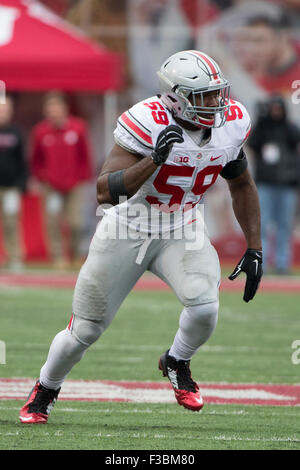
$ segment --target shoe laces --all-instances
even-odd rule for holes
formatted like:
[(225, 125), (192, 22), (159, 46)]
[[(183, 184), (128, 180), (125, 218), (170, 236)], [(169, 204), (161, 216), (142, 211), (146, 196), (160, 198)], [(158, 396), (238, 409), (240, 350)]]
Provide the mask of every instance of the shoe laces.
[(189, 365), (190, 361), (178, 361), (178, 369), (177, 373), (180, 378), (180, 381), (184, 390), (196, 393), (199, 387), (198, 386), (191, 376), (191, 373)]
[(47, 409), (50, 403), (57, 399), (58, 391), (51, 390), (47, 389), (41, 385), (39, 385), (37, 391), (36, 395), (33, 401), (30, 403), (28, 408), (29, 412), (41, 413), (48, 414)]
[(178, 382), (178, 386), (180, 390), (184, 390), (190, 392), (196, 393), (199, 389), (197, 383), (192, 379), (191, 375), (191, 371), (189, 366), (191, 361), (187, 361), (181, 360), (178, 361), (170, 356), (169, 355), (168, 360), (169, 364), (167, 365), (176, 371)]

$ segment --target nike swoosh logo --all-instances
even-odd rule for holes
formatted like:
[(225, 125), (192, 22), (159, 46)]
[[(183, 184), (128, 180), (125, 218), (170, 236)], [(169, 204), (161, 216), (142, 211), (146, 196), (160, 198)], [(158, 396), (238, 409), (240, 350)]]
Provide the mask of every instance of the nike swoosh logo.
[(241, 267), (244, 260), (244, 257), (238, 265), (237, 264), (235, 275), (236, 275), (241, 271)]
[(32, 416), (28, 417), (24, 417), (20, 416), (20, 420), (24, 421), (28, 421), (32, 420)]
[(199, 404), (203, 404), (203, 400), (201, 397), (200, 399), (196, 399), (196, 400)]
[(256, 274), (257, 276), (258, 264), (258, 260), (254, 260), (253, 260), (255, 264), (256, 262)]
[(222, 158), (222, 155), (218, 155), (220, 156), (214, 157), (213, 156), (209, 159), (212, 161), (219, 159), (221, 156)]

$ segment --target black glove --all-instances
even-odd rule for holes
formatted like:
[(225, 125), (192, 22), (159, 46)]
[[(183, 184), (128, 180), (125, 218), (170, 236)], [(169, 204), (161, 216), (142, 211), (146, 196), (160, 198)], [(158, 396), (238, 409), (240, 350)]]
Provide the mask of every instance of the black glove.
[(151, 156), (155, 164), (159, 166), (163, 164), (167, 159), (172, 147), (175, 142), (182, 143), (184, 140), (182, 136), (183, 130), (178, 126), (174, 125), (170, 125), (163, 130), (162, 130), (158, 136), (155, 148)]
[(232, 274), (229, 277), (230, 280), (234, 280), (242, 271), (246, 273), (247, 277), (244, 293), (243, 299), (246, 303), (253, 298), (257, 290), (263, 273), (262, 264), (262, 251), (254, 249), (247, 249), (243, 257), (239, 262)]

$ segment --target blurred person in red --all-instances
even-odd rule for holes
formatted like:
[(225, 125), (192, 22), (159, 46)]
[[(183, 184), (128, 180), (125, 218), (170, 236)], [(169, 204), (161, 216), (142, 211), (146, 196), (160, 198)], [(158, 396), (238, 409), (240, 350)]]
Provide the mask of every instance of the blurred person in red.
[(0, 104), (0, 214), (5, 248), (9, 267), (13, 270), (18, 270), (22, 268), (22, 259), (19, 226), (21, 199), (20, 194), (26, 190), (27, 176), (28, 175), (21, 133), (17, 126), (13, 124), (14, 104), (13, 99), (7, 95), (5, 103)]
[(80, 247), (83, 234), (83, 224), (82, 209), (84, 184), (92, 177), (92, 169), (88, 138), (85, 124), (83, 120), (70, 114), (66, 98), (63, 93), (52, 91), (45, 96), (43, 108), (45, 119), (34, 127), (31, 138), (31, 167), (33, 178), (41, 183), (44, 200), (44, 209), (47, 221), (47, 229), (51, 253), (55, 267), (60, 268), (70, 267), (70, 258), (65, 252), (62, 233), (62, 221), (67, 222), (70, 232), (70, 249), (72, 262), (76, 264), (81, 258)]

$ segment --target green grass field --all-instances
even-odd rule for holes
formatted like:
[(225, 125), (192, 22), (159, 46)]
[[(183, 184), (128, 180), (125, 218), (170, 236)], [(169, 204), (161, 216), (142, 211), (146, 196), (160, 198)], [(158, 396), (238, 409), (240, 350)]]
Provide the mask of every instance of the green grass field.
[[(178, 406), (174, 400), (174, 404), (58, 401), (47, 425), (23, 425), (18, 423), (18, 411), (23, 402), (16, 400), (0, 401), (0, 449), (141, 449), (172, 450), (225, 449), (300, 449), (299, 407), (239, 405), (206, 405), (201, 413), (193, 413)], [(300, 339), (299, 295), (293, 294), (259, 292), (254, 301), (247, 304), (242, 301), (242, 293), (222, 292), (218, 326), (214, 334), (192, 361), (193, 378), (201, 382), (231, 382), (292, 384), (299, 383), (300, 365), (293, 365), (291, 361), (293, 340)], [(71, 372), (68, 379), (163, 381), (157, 367), (158, 358), (170, 345), (177, 328), (181, 305), (171, 292), (151, 292), (133, 291), (124, 302), (113, 323), (98, 342), (92, 346), (83, 359)], [(0, 339), (6, 343), (6, 365), (0, 365), (0, 377), (32, 377), (34, 383), (45, 360), (52, 337), (67, 325), (71, 312), (72, 289), (5, 288), (0, 290), (1, 328)]]

